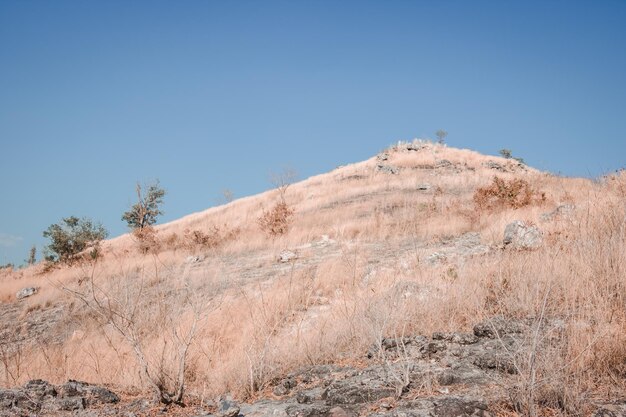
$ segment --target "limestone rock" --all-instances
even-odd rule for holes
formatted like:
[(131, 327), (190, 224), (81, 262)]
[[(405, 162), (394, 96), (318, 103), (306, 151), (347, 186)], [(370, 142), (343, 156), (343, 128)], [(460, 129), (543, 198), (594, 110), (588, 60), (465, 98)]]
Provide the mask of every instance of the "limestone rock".
[(283, 263), (285, 263), (293, 261), (298, 258), (298, 256), (295, 252), (288, 250), (284, 250), (279, 254), (278, 258), (278, 262)]
[(22, 289), (16, 293), (16, 297), (18, 300), (30, 297), (30, 296), (34, 295), (38, 292), (38, 288), (36, 287), (27, 287)]
[(503, 243), (505, 247), (510, 247), (518, 249), (535, 249), (542, 245), (542, 235), (540, 230), (536, 226), (528, 225), (521, 221), (516, 220), (505, 227)]

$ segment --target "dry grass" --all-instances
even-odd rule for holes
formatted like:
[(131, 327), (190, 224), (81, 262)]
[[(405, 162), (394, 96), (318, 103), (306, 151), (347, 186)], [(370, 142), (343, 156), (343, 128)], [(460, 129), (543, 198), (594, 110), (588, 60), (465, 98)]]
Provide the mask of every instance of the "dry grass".
[[(190, 392), (207, 397), (228, 391), (251, 399), (289, 370), (315, 364), (358, 360), (381, 335), (469, 329), (477, 321), (497, 314), (528, 319), (541, 331), (542, 348), (514, 352), (519, 369), (517, 413), (531, 413), (530, 406), (571, 413), (590, 396), (616, 397), (626, 392), (626, 313), (626, 173), (596, 181), (562, 178), (530, 169), (498, 174), (505, 185), (519, 190), (518, 196), (493, 211), (491, 204), (475, 206), (475, 192), (494, 186), (493, 171), (483, 165), (490, 160), (506, 163), (503, 159), (431, 144), (421, 151), (408, 151), (401, 146), (389, 152), (388, 162), (403, 168), (398, 176), (376, 172), (375, 158), (291, 185), (285, 197), (294, 211), (290, 230), (269, 240), (256, 221), (277, 197), (276, 190), (242, 199), (155, 228), (160, 246), (138, 254), (132, 236), (126, 235), (103, 243), (103, 259), (95, 264), (59, 268), (42, 276), (36, 267), (2, 275), (1, 301), (14, 302), (14, 293), (23, 286), (36, 285), (42, 289), (29, 303), (44, 306), (73, 303), (72, 320), (63, 320), (66, 336), (58, 343), (38, 341), (20, 351), (21, 380), (37, 377), (58, 381), (68, 377), (140, 388), (146, 385), (129, 346), (60, 288), (66, 286), (79, 290), (91, 272), (100, 288), (119, 297), (135, 294), (137, 328), (151, 364), (168, 378), (176, 361), (170, 329), (186, 329), (192, 314), (177, 294), (179, 289), (188, 288), (200, 296), (220, 298), (219, 306), (207, 312), (194, 343), (190, 346), (187, 378)], [(452, 265), (430, 266), (424, 262), (431, 244), (471, 231), (480, 232), (485, 244), (499, 245), (505, 225), (515, 219), (536, 223), (543, 230), (546, 244), (534, 252), (496, 251)], [(275, 265), (275, 254), (286, 248), (302, 248), (302, 259), (313, 261), (316, 253), (312, 243), (327, 235), (336, 242), (328, 254), (310, 264)], [(541, 214), (561, 204), (574, 204), (573, 213), (542, 223)], [(201, 266), (184, 263), (190, 249), (181, 246), (181, 241), (193, 242), (193, 251), (207, 255)], [(538, 202), (536, 190), (542, 190), (549, 198), (541, 204), (526, 204), (527, 189), (533, 202)], [(449, 160), (454, 168), (434, 168), (441, 159)], [(0, 370), (0, 381), (14, 383), (8, 375)], [(430, 184), (429, 190), (419, 190), (417, 185)], [(216, 224), (230, 225), (216, 233)], [(531, 391), (534, 406), (527, 403)]]

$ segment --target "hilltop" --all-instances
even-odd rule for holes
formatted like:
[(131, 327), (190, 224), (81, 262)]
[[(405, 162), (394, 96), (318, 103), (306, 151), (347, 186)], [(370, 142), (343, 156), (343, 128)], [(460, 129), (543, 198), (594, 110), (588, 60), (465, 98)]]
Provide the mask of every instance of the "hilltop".
[[(194, 407), (168, 409), (173, 413), (238, 415), (340, 416), (481, 415), (588, 415), (601, 410), (625, 413), (616, 400), (624, 398), (626, 369), (626, 174), (618, 173), (595, 180), (563, 177), (533, 169), (518, 161), (422, 141), (400, 142), (372, 158), (294, 183), (156, 226), (148, 237), (129, 234), (103, 242), (100, 259), (51, 268), (41, 264), (19, 271), (1, 271), (0, 310), (0, 383), (9, 388), (34, 379), (43, 379), (59, 386), (71, 378), (105, 386), (122, 396), (122, 404), (108, 410), (149, 415), (154, 408), (130, 401), (160, 391), (171, 397), (184, 379), (184, 401)], [(271, 235), (261, 229), (259, 219), (282, 200), (292, 212), (287, 233)], [(77, 410), (99, 403), (85, 387)], [(18, 414), (17, 393), (3, 404), (0, 393), (0, 406)], [(18, 299), (16, 295), (22, 288), (36, 288), (35, 294)], [(35, 388), (65, 392), (66, 388)]]

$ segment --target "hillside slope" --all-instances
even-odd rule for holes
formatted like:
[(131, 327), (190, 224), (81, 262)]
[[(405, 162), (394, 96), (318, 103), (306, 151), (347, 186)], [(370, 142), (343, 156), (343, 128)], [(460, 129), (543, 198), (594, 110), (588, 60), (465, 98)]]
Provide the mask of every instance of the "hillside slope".
[[(385, 374), (378, 394), (345, 408), (347, 412), (391, 414), (394, 408), (411, 411), (408, 401), (465, 392), (481, 378), (486, 387), (476, 393), (484, 407), (504, 413), (536, 413), (540, 410), (572, 415), (623, 395), (626, 370), (626, 244), (626, 176), (622, 173), (596, 180), (560, 177), (508, 160), (421, 141), (398, 144), (364, 162), (348, 165), (289, 186), (283, 196), (295, 213), (286, 234), (270, 237), (260, 229), (258, 219), (281, 199), (277, 189), (238, 200), (160, 226), (141, 242), (132, 233), (104, 242), (101, 259), (47, 270), (41, 264), (24, 270), (1, 272), (0, 383), (10, 387), (38, 377), (58, 384), (72, 378), (107, 385), (121, 392), (175, 391), (183, 366), (188, 402), (203, 403), (227, 392), (243, 402), (265, 397), (295, 399), (299, 389), (284, 385), (285, 377), (309, 375), (308, 395), (318, 395), (309, 370), (328, 365), (320, 384), (355, 377), (351, 370), (376, 369)], [(447, 333), (434, 337), (433, 332), (471, 332), (478, 323), (497, 330), (500, 319), (525, 328), (516, 339), (504, 340), (502, 332), (491, 332), (489, 343), (478, 337), (476, 346), (499, 353), (492, 365), (479, 366), (480, 359), (456, 363), (456, 359), (481, 355)], [(325, 406), (294, 410), (295, 415), (338, 415), (325, 396)], [(478, 379), (440, 380), (446, 370), (461, 366)], [(38, 287), (36, 295), (16, 301), (15, 293), (23, 287)], [(413, 378), (409, 369), (437, 365)], [(265, 415), (264, 408), (245, 415)], [(291, 416), (284, 406), (270, 405)]]

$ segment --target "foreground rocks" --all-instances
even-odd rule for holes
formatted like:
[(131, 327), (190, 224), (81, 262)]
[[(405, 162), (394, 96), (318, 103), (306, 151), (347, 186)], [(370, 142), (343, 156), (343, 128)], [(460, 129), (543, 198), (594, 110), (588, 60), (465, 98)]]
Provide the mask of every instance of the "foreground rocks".
[(83, 382), (71, 380), (64, 384), (56, 386), (42, 380), (31, 380), (21, 387), (7, 390), (0, 390), (0, 415), (7, 416), (16, 415), (39, 415), (87, 409), (91, 407), (107, 404), (113, 404), (119, 402), (119, 397), (111, 391), (105, 388)]
[[(361, 368), (321, 365), (295, 372), (276, 382), (272, 398), (238, 406), (239, 416), (252, 417), (270, 416), (291, 417), (354, 417), (358, 416), (379, 417), (427, 417), (493, 416), (492, 406), (506, 400), (508, 383), (515, 379), (517, 370), (515, 353), (523, 346), (528, 327), (525, 323), (496, 318), (478, 324), (472, 333), (439, 332), (429, 336), (418, 335), (399, 338), (383, 338), (366, 353), (369, 366)], [(204, 415), (221, 417), (227, 414), (218, 410), (215, 414)], [(230, 403), (228, 409), (234, 409)]]
[[(476, 324), (471, 332), (437, 332), (430, 335), (415, 335), (399, 337), (381, 337), (363, 356), (360, 366), (318, 365), (299, 370), (274, 381), (264, 398), (251, 404), (239, 403), (229, 396), (221, 397), (206, 408), (156, 408), (138, 400), (119, 405), (120, 398), (108, 389), (77, 381), (55, 386), (40, 380), (31, 381), (19, 388), (0, 391), (0, 416), (69, 415), (87, 417), (124, 416), (132, 417), (166, 415), (205, 417), (416, 417), (488, 417), (502, 414), (515, 415), (515, 404), (511, 403), (511, 390), (522, 378), (524, 354), (535, 328), (532, 321), (514, 320), (498, 316)], [(608, 417), (626, 416), (626, 402), (591, 404), (585, 415)]]

